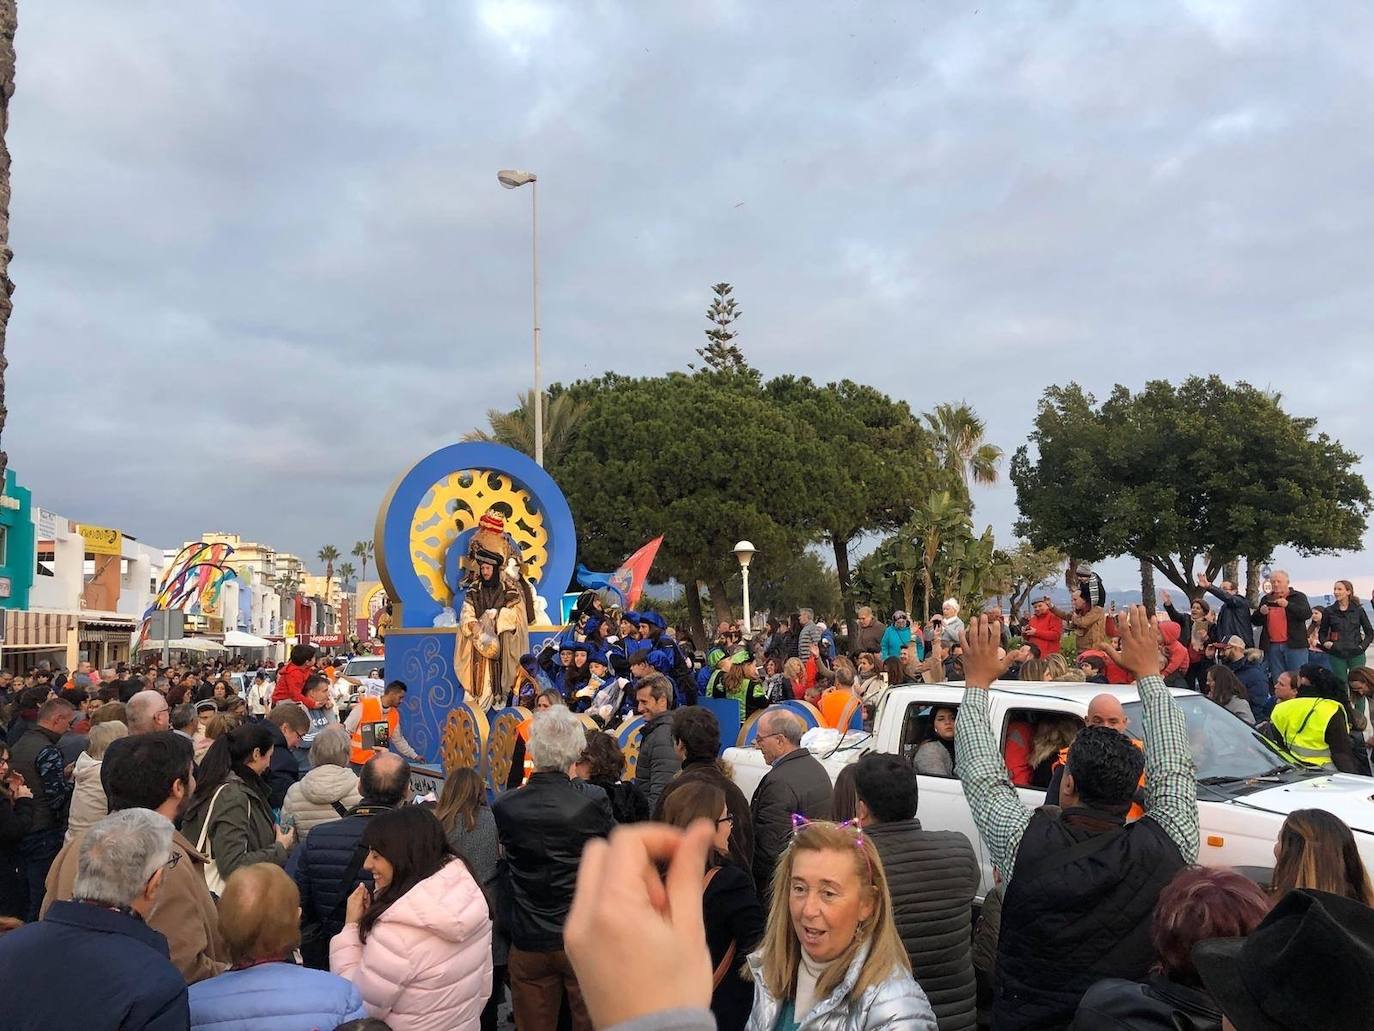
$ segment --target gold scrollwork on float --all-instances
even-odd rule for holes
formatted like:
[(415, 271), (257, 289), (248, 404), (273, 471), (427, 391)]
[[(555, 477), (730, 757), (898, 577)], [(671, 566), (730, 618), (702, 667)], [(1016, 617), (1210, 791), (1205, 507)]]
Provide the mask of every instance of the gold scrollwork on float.
[(509, 779), (518, 730), (521, 723), (531, 717), (529, 710), (518, 707), (497, 711), (491, 721), (486, 751), (490, 786), (497, 791), (504, 789)]
[(454, 600), (444, 577), (444, 561), (450, 547), (460, 534), (477, 525), (479, 519), (490, 509), (497, 509), (505, 518), (505, 529), (520, 547), (531, 579), (538, 585), (549, 558), (549, 536), (543, 515), (532, 496), (507, 474), (489, 470), (464, 470), (449, 474), (429, 488), (413, 515), (410, 530), (410, 549), (415, 571), (431, 596), (442, 605), (449, 605)]
[(482, 769), (482, 759), (485, 752), (489, 735), (489, 727), (485, 715), (463, 704), (449, 711), (441, 737), (440, 757), (445, 772), (461, 768)]

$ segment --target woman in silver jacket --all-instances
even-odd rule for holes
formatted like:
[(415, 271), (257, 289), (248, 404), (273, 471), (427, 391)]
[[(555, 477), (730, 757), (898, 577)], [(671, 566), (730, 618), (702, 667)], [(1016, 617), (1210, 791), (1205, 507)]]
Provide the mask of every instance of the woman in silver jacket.
[(797, 817), (793, 840), (774, 872), (771, 904), (762, 948), (748, 958), (755, 985), (754, 1005), (746, 1031), (861, 1031), (897, 1026), (912, 1031), (936, 1031), (937, 1025), (928, 998), (912, 976), (907, 954), (895, 930), (886, 876), (877, 851), (857, 825), (810, 822)]

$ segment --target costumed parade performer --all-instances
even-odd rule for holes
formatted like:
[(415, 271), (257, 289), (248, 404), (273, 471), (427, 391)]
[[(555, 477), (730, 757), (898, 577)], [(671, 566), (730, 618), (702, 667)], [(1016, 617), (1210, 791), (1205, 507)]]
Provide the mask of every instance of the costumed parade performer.
[(505, 532), (504, 518), (492, 509), (482, 516), (461, 565), (466, 574), (461, 586), (465, 591), (459, 622), (457, 668), (471, 708), (480, 711), (505, 707), (516, 683), (521, 658), (529, 649), (529, 626), (535, 614), (532, 594), (518, 549)]

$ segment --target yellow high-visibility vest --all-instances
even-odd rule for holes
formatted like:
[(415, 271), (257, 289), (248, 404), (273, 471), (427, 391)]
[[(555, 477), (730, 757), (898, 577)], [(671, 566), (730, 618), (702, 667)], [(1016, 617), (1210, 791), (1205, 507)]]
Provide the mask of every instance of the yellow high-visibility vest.
[(1334, 700), (1318, 698), (1294, 698), (1279, 703), (1272, 711), (1270, 719), (1272, 725), (1282, 738), (1286, 750), (1303, 763), (1324, 768), (1334, 769), (1330, 748), (1324, 739), (1329, 722), (1341, 711), (1341, 705)]

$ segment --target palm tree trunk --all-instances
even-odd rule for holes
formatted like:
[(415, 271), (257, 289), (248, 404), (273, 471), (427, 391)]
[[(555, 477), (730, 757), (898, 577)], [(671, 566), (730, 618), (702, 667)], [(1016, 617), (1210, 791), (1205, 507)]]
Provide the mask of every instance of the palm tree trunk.
[(1261, 586), (1263, 559), (1251, 556), (1246, 558), (1246, 577), (1245, 594), (1252, 609), (1258, 606)]
[(1239, 567), (1240, 563), (1239, 559), (1234, 559), (1224, 564), (1222, 575), (1223, 579), (1230, 581), (1234, 585), (1238, 585), (1239, 581)]
[[(11, 160), (7, 140), (9, 102), (14, 93), (16, 77), (16, 56), (14, 43), (17, 29), (17, 0), (0, 0), (0, 437), (3, 436), (7, 413), (5, 402), (5, 374), (8, 363), (5, 352), (8, 322), (11, 314), (14, 285), (10, 277), (9, 216), (11, 193)], [(0, 491), (2, 491), (8, 460), (6, 453), (0, 449)]]
[[(856, 633), (857, 619), (855, 605), (850, 593), (851, 573), (848, 549), (848, 540), (831, 530), (830, 535), (832, 542), (840, 591), (842, 610), (847, 632), (852, 635)], [(874, 599), (865, 599), (866, 604)]]
[(1155, 614), (1155, 601), (1156, 591), (1154, 575), (1154, 568), (1146, 558), (1139, 558), (1142, 601), (1148, 614), (1152, 616)]

